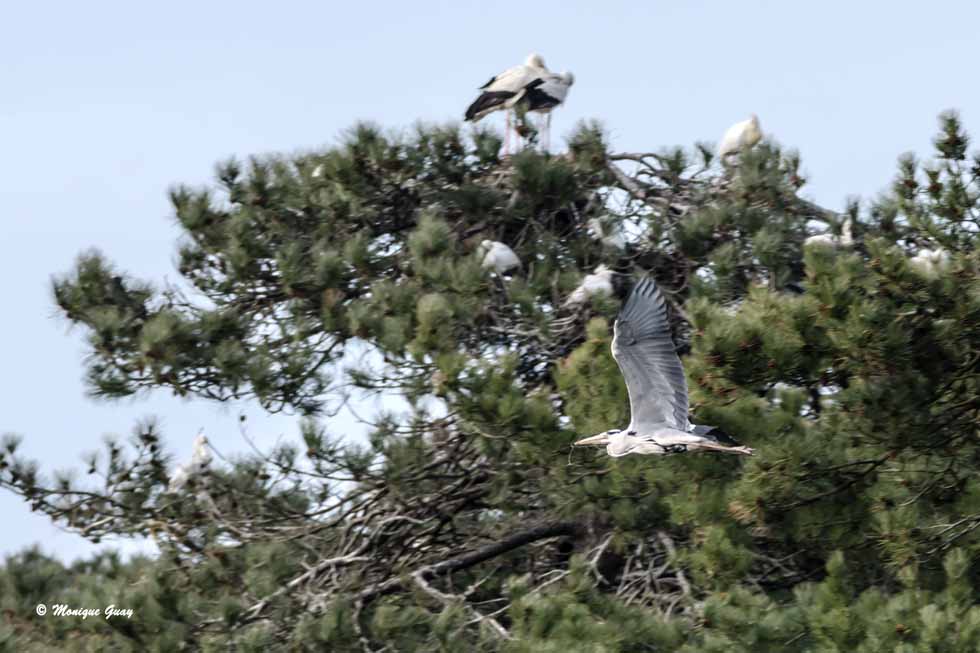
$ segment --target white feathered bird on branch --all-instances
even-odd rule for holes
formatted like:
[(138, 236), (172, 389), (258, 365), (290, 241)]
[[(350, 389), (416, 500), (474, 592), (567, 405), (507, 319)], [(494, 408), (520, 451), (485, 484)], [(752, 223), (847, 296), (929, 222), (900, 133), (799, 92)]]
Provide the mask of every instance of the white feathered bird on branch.
[(749, 119), (733, 124), (724, 134), (717, 150), (717, 154), (722, 163), (726, 162), (727, 157), (741, 153), (757, 144), (762, 139), (762, 132), (757, 114), (751, 114)]
[(503, 274), (521, 266), (520, 260), (513, 250), (505, 244), (498, 241), (487, 240), (483, 240), (479, 247), (479, 254), (481, 258), (481, 264), (483, 268), (493, 270), (499, 274)]
[(613, 291), (612, 281), (613, 271), (603, 264), (600, 264), (593, 273), (586, 276), (580, 284), (570, 295), (564, 303), (565, 306), (572, 306), (581, 305), (587, 302), (591, 297), (599, 295), (611, 295)]
[(920, 249), (909, 261), (910, 265), (920, 273), (927, 276), (931, 276), (938, 273), (948, 265), (950, 261), (950, 256), (949, 252), (942, 248), (934, 249)]
[(179, 491), (192, 479), (204, 473), (212, 462), (212, 456), (206, 436), (201, 431), (195, 439), (191, 458), (188, 463), (178, 465), (170, 479), (167, 492), (174, 493)]
[(534, 81), (550, 74), (541, 56), (533, 52), (526, 59), (524, 63), (510, 68), (494, 76), (480, 88), (481, 93), (465, 112), (465, 120), (476, 122), (492, 112), (503, 110), (507, 112), (507, 124), (505, 134), (505, 152), (508, 151), (511, 127), (509, 110), (515, 106), (524, 96), (527, 86)]
[(574, 76), (571, 72), (565, 71), (558, 74), (550, 73), (534, 79), (525, 86), (524, 93), (518, 104), (529, 113), (536, 113), (545, 115), (544, 122), (540, 129), (543, 135), (541, 140), (542, 148), (546, 153), (550, 145), (550, 131), (552, 112), (555, 108), (563, 104), (567, 96), (570, 87), (574, 82)]

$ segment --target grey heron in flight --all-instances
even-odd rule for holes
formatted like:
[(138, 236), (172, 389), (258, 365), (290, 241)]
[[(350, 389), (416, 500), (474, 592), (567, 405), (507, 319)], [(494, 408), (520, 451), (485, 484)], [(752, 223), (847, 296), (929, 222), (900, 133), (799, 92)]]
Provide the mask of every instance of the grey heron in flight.
[(605, 445), (609, 456), (618, 457), (634, 453), (661, 455), (703, 450), (753, 455), (753, 449), (736, 444), (711, 426), (693, 425), (688, 420), (688, 391), (683, 367), (674, 347), (667, 320), (665, 300), (652, 278), (644, 277), (634, 288), (614, 324), (612, 352), (625, 379), (630, 400), (631, 420), (626, 430), (614, 429), (576, 441), (575, 445)]

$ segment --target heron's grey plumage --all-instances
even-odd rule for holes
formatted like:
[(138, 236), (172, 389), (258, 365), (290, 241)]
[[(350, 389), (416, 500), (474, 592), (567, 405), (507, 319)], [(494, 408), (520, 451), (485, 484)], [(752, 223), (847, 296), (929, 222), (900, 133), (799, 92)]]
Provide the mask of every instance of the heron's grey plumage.
[(646, 276), (635, 286), (614, 325), (612, 352), (625, 379), (630, 399), (631, 422), (625, 431), (614, 429), (577, 441), (576, 445), (606, 445), (608, 455), (616, 457), (632, 453), (661, 455), (699, 450), (721, 451), (751, 455), (753, 451), (749, 447), (732, 446), (716, 437), (714, 427), (694, 425), (688, 421), (689, 400), (684, 370), (674, 346), (667, 318), (666, 301), (653, 280)]
[(614, 325), (612, 352), (625, 379), (630, 399), (631, 421), (627, 430), (641, 432), (666, 425), (684, 431), (688, 429), (688, 393), (686, 379), (681, 362), (676, 352), (668, 324), (664, 297), (650, 277), (645, 277), (634, 288)]

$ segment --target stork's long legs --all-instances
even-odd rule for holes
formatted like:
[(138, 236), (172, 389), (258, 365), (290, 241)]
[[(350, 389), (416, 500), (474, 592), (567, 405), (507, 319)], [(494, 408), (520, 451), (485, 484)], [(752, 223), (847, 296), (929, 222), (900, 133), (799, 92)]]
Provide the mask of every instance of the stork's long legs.
[(504, 140), (504, 156), (509, 155), (510, 151), (509, 145), (510, 141), (511, 123), (511, 114), (509, 110), (505, 111), (506, 115), (505, 137)]
[(543, 153), (550, 153), (550, 137), (551, 113), (550, 111), (545, 114), (544, 122), (542, 140)]
[(524, 142), (521, 133), (521, 128), (523, 124), (523, 119), (516, 109), (513, 109), (507, 113), (510, 120), (511, 137), (513, 140), (513, 151), (515, 154), (520, 152), (524, 146)]

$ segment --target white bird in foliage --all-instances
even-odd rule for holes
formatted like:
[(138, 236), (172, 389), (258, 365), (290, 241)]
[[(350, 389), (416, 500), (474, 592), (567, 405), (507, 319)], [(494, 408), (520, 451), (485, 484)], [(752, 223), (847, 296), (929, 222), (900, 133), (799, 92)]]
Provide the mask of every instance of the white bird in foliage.
[(849, 216), (842, 225), (841, 230), (841, 235), (839, 236), (829, 231), (824, 233), (811, 236), (806, 238), (803, 243), (805, 247), (819, 246), (838, 247), (849, 247), (853, 244), (852, 221)]
[(550, 143), (550, 128), (553, 109), (563, 104), (566, 98), (570, 87), (574, 82), (574, 77), (571, 72), (565, 71), (558, 74), (550, 73), (534, 79), (525, 86), (524, 93), (520, 103), (527, 111), (545, 115), (543, 128), (542, 148), (547, 153)]
[(652, 279), (646, 276), (634, 288), (614, 324), (612, 353), (625, 379), (630, 400), (631, 420), (626, 430), (614, 429), (576, 441), (576, 445), (605, 445), (608, 455), (618, 457), (634, 453), (661, 455), (703, 450), (753, 455), (753, 450), (736, 443), (712, 426), (692, 425), (688, 419), (688, 395), (685, 374), (671, 338), (664, 297)]
[(479, 250), (482, 257), (482, 267), (486, 269), (491, 269), (499, 274), (503, 274), (506, 272), (521, 266), (520, 260), (511, 248), (505, 244), (497, 241), (483, 240), (480, 245)]
[(505, 135), (505, 152), (508, 148), (511, 128), (509, 110), (524, 97), (527, 86), (536, 79), (542, 78), (550, 74), (545, 65), (543, 58), (535, 53), (531, 53), (523, 64), (512, 67), (493, 77), (479, 89), (483, 92), (465, 111), (465, 120), (475, 122), (492, 112), (500, 110), (508, 111)]
[(749, 119), (734, 124), (725, 132), (717, 151), (718, 157), (724, 162), (727, 156), (739, 153), (750, 148), (759, 142), (762, 136), (759, 120), (756, 114), (752, 114)]
[(592, 296), (603, 294), (608, 296), (613, 293), (612, 281), (613, 271), (603, 264), (600, 264), (593, 273), (586, 276), (578, 287), (573, 291), (565, 302), (565, 306), (580, 305), (586, 303)]
[(212, 460), (212, 456), (206, 436), (201, 431), (195, 439), (191, 459), (188, 463), (180, 465), (176, 468), (169, 482), (168, 492), (176, 494), (190, 480), (206, 471)]
[(934, 249), (922, 249), (914, 256), (909, 261), (910, 265), (922, 274), (927, 275), (932, 275), (937, 273), (947, 266), (950, 260), (949, 252), (941, 248)]
[(626, 238), (622, 226), (618, 223), (599, 218), (592, 218), (588, 221), (588, 225), (602, 244), (612, 248), (621, 250), (626, 248)]
[(184, 487), (190, 478), (187, 466), (183, 465), (178, 465), (169, 481), (168, 488), (168, 493), (175, 493)]

